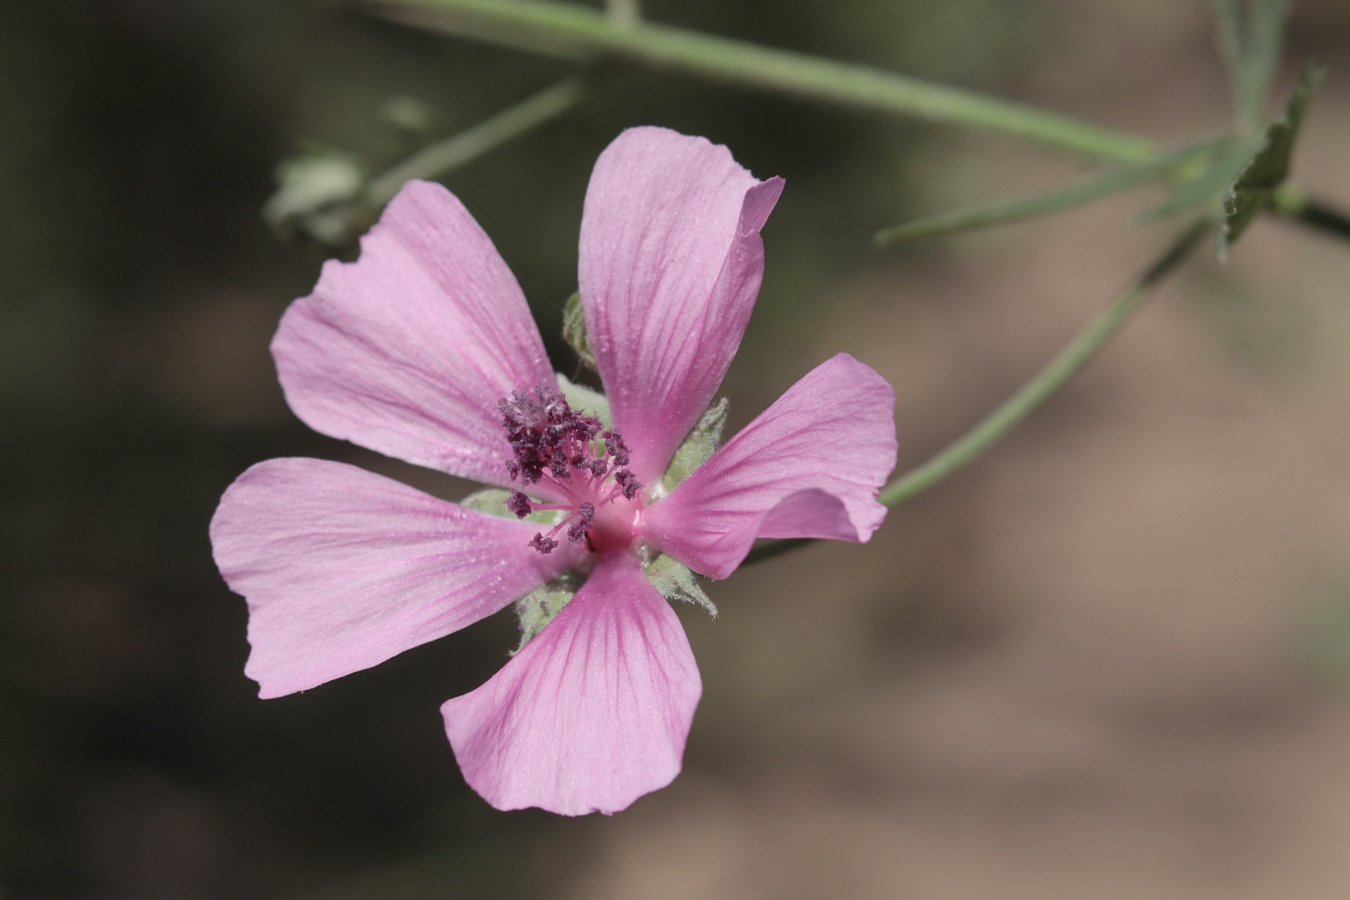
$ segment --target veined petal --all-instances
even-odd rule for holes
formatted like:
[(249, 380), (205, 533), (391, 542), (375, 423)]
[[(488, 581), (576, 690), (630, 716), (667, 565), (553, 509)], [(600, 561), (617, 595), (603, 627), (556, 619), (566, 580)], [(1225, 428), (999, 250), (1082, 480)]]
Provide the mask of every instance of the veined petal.
[(579, 282), (590, 344), (613, 411), (615, 425), (632, 448), (633, 470), (640, 480), (650, 485), (662, 474), (677, 446), (710, 402), (738, 348), (762, 281), (764, 260), (760, 231), (784, 186), (781, 177), (760, 182), (735, 162), (727, 148), (665, 129), (645, 127), (624, 131), (598, 158), (587, 192), (580, 237)]
[(261, 697), (276, 697), (304, 689), (377, 664), (401, 652), (450, 633), (487, 616), (577, 564), (580, 551), (566, 544), (546, 557), (527, 546), (539, 525), (467, 510), (384, 477), (342, 463), (290, 457), (262, 462), (245, 471), (224, 494), (210, 527), (215, 559), (228, 585), (248, 600), (251, 654), (244, 672), (261, 684)]
[(504, 464), (510, 454), (496, 400), (554, 379), (540, 337), (518, 284), (486, 234), (455, 197), (439, 184), (411, 181), (391, 201), (380, 220), (362, 240), (361, 256), (355, 263), (326, 262), (313, 294), (294, 301), (285, 314), (271, 346), (282, 385), (292, 410), (313, 429), (401, 459), (479, 481), (505, 485), (509, 481)]
[(579, 592), (541, 633), (479, 689), (446, 702), (442, 708), (447, 734), (467, 782), (494, 807), (505, 810), (536, 806), (560, 814), (612, 813), (628, 807), (636, 798), (669, 784), (679, 772), (685, 742), (702, 685), (688, 641), (673, 610), (644, 577), (636, 560), (625, 554), (604, 559)]
[(654, 545), (696, 571), (714, 578), (725, 578), (741, 563), (756, 537), (827, 538), (865, 542), (882, 522), (887, 509), (875, 500), (896, 459), (893, 391), (879, 374), (847, 354), (838, 354), (809, 373), (674, 489), (670, 495), (646, 509), (642, 532)]

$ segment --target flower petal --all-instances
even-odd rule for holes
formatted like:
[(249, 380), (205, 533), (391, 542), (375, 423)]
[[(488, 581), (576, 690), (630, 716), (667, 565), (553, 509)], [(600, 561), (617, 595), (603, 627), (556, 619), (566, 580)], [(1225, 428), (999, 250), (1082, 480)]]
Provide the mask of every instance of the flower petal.
[(553, 378), (543, 345), (519, 286), (487, 236), (454, 196), (438, 184), (414, 181), (406, 184), (363, 240), (361, 256), (355, 263), (327, 262), (313, 293), (291, 304), (271, 345), (286, 398), (295, 414), (316, 430), (405, 460), (483, 482), (505, 484), (509, 480), (503, 463), (510, 455), (496, 400)]
[(644, 127), (624, 131), (598, 158), (586, 196), (580, 239), (579, 282), (590, 342), (613, 411), (615, 424), (632, 449), (633, 471), (647, 485), (661, 476), (676, 447), (710, 402), (738, 348), (762, 281), (764, 260), (760, 231), (784, 186), (781, 177), (760, 182), (735, 162), (727, 148), (661, 128)]
[(244, 672), (260, 683), (262, 698), (296, 692), (377, 664), (401, 652), (457, 630), (496, 611), (577, 563), (580, 550), (566, 544), (546, 557), (527, 546), (539, 525), (468, 510), (384, 477), (345, 464), (314, 459), (293, 458), (268, 460), (245, 471), (225, 493), (210, 525), (216, 563), (230, 588), (248, 599), (251, 654)]
[(679, 772), (684, 745), (701, 690), (701, 681), (685, 634), (673, 610), (646, 579), (634, 557), (623, 555), (604, 559), (583, 587), (554, 620), (482, 687), (442, 705), (447, 734), (467, 782), (494, 807), (505, 810), (536, 806), (560, 814), (612, 813), (628, 807), (636, 798), (669, 784)]
[(893, 391), (875, 371), (846, 354), (838, 354), (809, 373), (664, 498), (646, 510), (642, 534), (662, 550), (699, 573), (724, 579), (741, 563), (756, 537), (794, 537), (827, 538), (865, 542), (882, 522), (887, 509), (875, 500), (896, 459)]

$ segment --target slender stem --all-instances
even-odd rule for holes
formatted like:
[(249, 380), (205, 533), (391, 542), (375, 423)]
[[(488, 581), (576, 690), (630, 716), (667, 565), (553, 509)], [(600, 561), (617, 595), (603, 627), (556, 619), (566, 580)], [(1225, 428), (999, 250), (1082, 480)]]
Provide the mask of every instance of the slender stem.
[(1095, 355), (1119, 329), (1162, 278), (1183, 261), (1211, 225), (1203, 220), (1189, 227), (1166, 253), (1109, 307), (1095, 318), (1058, 354), (1019, 390), (963, 436), (927, 462), (893, 482), (881, 491), (879, 499), (884, 505), (893, 506), (910, 499), (974, 460), (1053, 395)]
[(641, 19), (641, 7), (640, 0), (605, 0), (606, 12), (614, 21), (626, 27), (636, 23)]
[[(895, 506), (911, 499), (973, 461), (1051, 397), (1095, 356), (1164, 277), (1176, 269), (1213, 225), (1208, 219), (1202, 219), (1190, 226), (1144, 274), (1109, 307), (1095, 318), (1047, 364), (1015, 393), (965, 434), (926, 462), (898, 478), (881, 490), (878, 500), (888, 506)], [(755, 547), (747, 557), (746, 563), (766, 559), (811, 542), (804, 539), (767, 541)]]
[[(616, 59), (738, 85), (896, 115), (916, 116), (939, 122), (989, 129), (1101, 161), (1128, 165), (1156, 161), (1165, 151), (1152, 140), (1018, 103), (885, 71), (656, 24), (641, 19), (638, 0), (607, 0), (607, 12), (549, 0), (365, 0), (392, 19), (528, 51), (584, 60)], [(1331, 234), (1347, 237), (1347, 217), (1321, 203), (1299, 198), (1297, 212), (1277, 194), (1275, 212)], [(485, 146), (472, 152), (446, 149), (452, 166), (491, 147)], [(539, 120), (558, 114), (568, 106), (562, 105)]]
[(928, 216), (884, 229), (873, 235), (872, 244), (880, 249), (902, 241), (947, 235), (1061, 212), (1164, 177), (1176, 181), (1184, 177), (1182, 173), (1205, 165), (1223, 145), (1223, 140), (1209, 140), (1194, 145), (1169, 151), (1149, 162), (1115, 167), (1067, 186), (1044, 192)]
[(434, 178), (487, 152), (527, 131), (563, 114), (582, 100), (587, 92), (589, 79), (583, 76), (566, 79), (460, 133), (420, 151), (371, 181), (365, 193), (365, 203), (372, 208), (379, 209), (392, 198), (406, 181), (416, 178)]
[(584, 59), (611, 57), (740, 85), (857, 107), (991, 129), (1090, 158), (1120, 163), (1148, 161), (1160, 153), (1157, 145), (1148, 139), (1013, 102), (884, 71), (642, 21), (620, 22), (602, 12), (570, 3), (541, 0), (371, 0), (385, 15), (421, 26), (538, 52)]
[(1277, 215), (1300, 223), (1305, 226), (1350, 241), (1350, 216), (1316, 200), (1306, 197), (1292, 187), (1285, 186), (1276, 190), (1271, 199), (1270, 209)]

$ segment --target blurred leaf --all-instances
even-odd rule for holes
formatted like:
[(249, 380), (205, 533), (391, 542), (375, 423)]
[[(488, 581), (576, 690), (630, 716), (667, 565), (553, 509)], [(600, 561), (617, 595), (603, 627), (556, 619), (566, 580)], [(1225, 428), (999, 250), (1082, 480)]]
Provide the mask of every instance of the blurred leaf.
[(420, 142), (426, 141), (431, 135), (436, 119), (436, 113), (431, 105), (417, 98), (405, 95), (394, 95), (385, 99), (377, 112), (378, 118), (405, 137)]
[(1280, 59), (1285, 26), (1290, 4), (1289, 0), (1250, 0), (1245, 10), (1242, 0), (1214, 0), (1219, 20), (1220, 44), (1227, 66), (1240, 131), (1249, 132), (1256, 128)]
[(1004, 201), (932, 215), (879, 231), (871, 239), (879, 249), (904, 240), (945, 235), (1055, 213), (1086, 204), (1166, 175), (1192, 159), (1220, 147), (1220, 142), (1211, 140), (1172, 151), (1155, 160), (1140, 164), (1115, 168), (1075, 184), (1045, 192)]
[(1312, 600), (1304, 611), (1305, 619), (1297, 630), (1295, 648), (1300, 661), (1312, 673), (1326, 680), (1343, 683), (1350, 680), (1350, 586), (1342, 584), (1328, 587)]
[(1234, 99), (1235, 108), (1240, 111), (1243, 106), (1239, 98), (1243, 92), (1241, 75), (1245, 53), (1245, 16), (1241, 0), (1214, 0), (1218, 22), (1220, 50), (1228, 73), (1231, 93)]
[(1257, 134), (1240, 139), (1217, 157), (1209, 167), (1196, 177), (1185, 183), (1168, 199), (1145, 213), (1145, 217), (1163, 217), (1186, 211), (1218, 199), (1239, 175), (1262, 144), (1263, 135)]
[(1290, 0), (1254, 0), (1252, 13), (1248, 21), (1247, 41), (1239, 73), (1239, 89), (1237, 99), (1240, 123), (1252, 126), (1261, 120), (1262, 107), (1268, 97), (1272, 81), (1279, 63)]
[(365, 192), (364, 203), (373, 209), (379, 210), (392, 199), (407, 181), (414, 179), (435, 179), (560, 116), (574, 107), (586, 96), (593, 79), (583, 76), (565, 79), (493, 115), (470, 128), (425, 148), (371, 180)]
[(278, 167), (276, 175), (278, 188), (265, 204), (262, 213), (265, 222), (283, 239), (308, 238), (330, 247), (341, 247), (348, 241), (357, 225), (356, 204), (367, 183), (362, 167), (354, 156), (330, 150), (305, 153), (283, 161)]
[(1293, 148), (1301, 122), (1322, 71), (1310, 63), (1304, 66), (1297, 86), (1281, 115), (1264, 130), (1261, 144), (1231, 184), (1224, 205), (1224, 215), (1220, 249), (1221, 256), (1235, 242), (1258, 212), (1269, 203), (1272, 193), (1288, 176)]

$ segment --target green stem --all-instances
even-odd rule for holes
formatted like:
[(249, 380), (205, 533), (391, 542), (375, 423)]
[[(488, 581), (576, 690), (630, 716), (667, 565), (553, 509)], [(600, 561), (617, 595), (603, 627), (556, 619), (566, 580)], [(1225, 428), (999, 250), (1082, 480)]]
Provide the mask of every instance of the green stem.
[(640, 0), (605, 0), (606, 12), (615, 22), (626, 27), (630, 27), (641, 19), (641, 11)]
[(1211, 226), (1206, 219), (1194, 224), (1128, 289), (1109, 307), (1094, 319), (1044, 367), (1020, 389), (963, 436), (927, 462), (905, 474), (882, 490), (878, 500), (890, 507), (907, 501), (973, 461), (1054, 394), (1102, 348), (1161, 280), (1181, 263)]
[(1350, 240), (1350, 216), (1318, 201), (1308, 198), (1292, 187), (1285, 186), (1276, 190), (1271, 199), (1270, 208), (1278, 215), (1329, 235)]
[[(880, 70), (661, 25), (641, 19), (637, 0), (607, 0), (608, 14), (569, 3), (543, 0), (366, 0), (390, 17), (424, 27), (529, 51), (589, 61), (615, 59), (729, 83), (863, 109), (997, 131), (1096, 160), (1127, 165), (1155, 162), (1165, 150), (1149, 139), (1017, 103)], [(1317, 230), (1344, 237), (1350, 233), (1345, 216), (1316, 201), (1300, 199), (1295, 213), (1276, 196), (1275, 211)], [(434, 160), (442, 171), (492, 147), (472, 140), (471, 132), (443, 144), (446, 163)], [(529, 107), (518, 114), (530, 123), (514, 130), (510, 123), (516, 108), (478, 127), (501, 126), (507, 138), (567, 109), (568, 102), (531, 121)], [(377, 181), (385, 193), (395, 176), (393, 172)], [(542, 94), (534, 111), (549, 107)]]
[(915, 115), (935, 121), (980, 127), (1019, 137), (1090, 158), (1119, 163), (1136, 163), (1156, 158), (1160, 148), (1150, 140), (1017, 103), (880, 70), (757, 45), (640, 20), (619, 22), (601, 12), (569, 3), (540, 0), (377, 0), (376, 5), (391, 17), (417, 25), (532, 51), (588, 60), (609, 57), (740, 85), (894, 114)]
[(1149, 162), (1115, 167), (1107, 171), (1065, 187), (981, 206), (969, 207), (928, 216), (879, 231), (872, 238), (873, 245), (880, 249), (898, 242), (945, 235), (1061, 212), (1164, 177), (1180, 181), (1183, 172), (1208, 164), (1208, 160), (1222, 147), (1222, 141), (1209, 140), (1195, 145), (1170, 151)]
[(364, 200), (367, 206), (377, 210), (385, 205), (407, 180), (435, 178), (568, 111), (586, 96), (589, 78), (575, 77), (560, 82), (452, 137), (423, 149), (371, 181), (366, 190)]
[[(1207, 220), (1200, 220), (1187, 229), (1149, 269), (1109, 307), (1095, 318), (1047, 364), (1015, 393), (965, 434), (926, 462), (890, 483), (879, 494), (879, 502), (892, 507), (909, 500), (946, 478), (981, 455), (1053, 395), (1092, 359), (1115, 334), (1156, 285), (1185, 259), (1213, 224)], [(752, 562), (772, 557), (810, 542), (803, 539), (767, 541), (754, 548), (745, 561)]]

